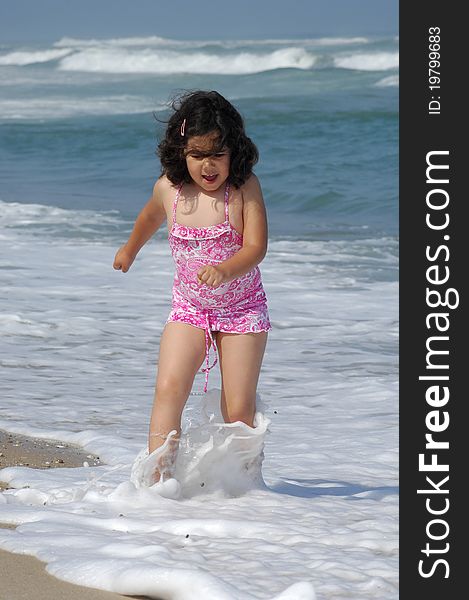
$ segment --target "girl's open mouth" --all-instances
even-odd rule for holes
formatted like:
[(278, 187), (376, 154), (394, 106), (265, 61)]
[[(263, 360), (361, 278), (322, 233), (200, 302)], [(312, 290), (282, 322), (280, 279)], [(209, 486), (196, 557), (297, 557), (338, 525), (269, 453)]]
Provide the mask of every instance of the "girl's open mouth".
[(217, 174), (213, 175), (202, 175), (203, 179), (204, 179), (209, 182), (214, 182), (217, 177)]

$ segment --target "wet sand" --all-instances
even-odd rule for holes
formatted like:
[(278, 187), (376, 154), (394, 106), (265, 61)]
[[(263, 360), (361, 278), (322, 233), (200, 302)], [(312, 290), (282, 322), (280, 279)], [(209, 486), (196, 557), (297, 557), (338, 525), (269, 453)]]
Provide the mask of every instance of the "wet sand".
[[(91, 467), (100, 464), (99, 457), (88, 453), (76, 446), (70, 445), (60, 441), (32, 438), (17, 434), (13, 434), (0, 429), (0, 469), (11, 466), (22, 466), (41, 469), (67, 467), (81, 467), (86, 460)], [(4, 483), (2, 489), (6, 489)]]
[(66, 583), (46, 573), (44, 563), (33, 557), (24, 555), (15, 554), (0, 550), (0, 600), (123, 600), (127, 598), (143, 598), (134, 596), (131, 597)]
[[(122, 600), (126, 598), (145, 598), (140, 596), (127, 596), (66, 583), (46, 573), (44, 563), (33, 557), (0, 550), (0, 600)], [(99, 457), (91, 454), (78, 447), (70, 445), (60, 441), (32, 438), (0, 430), (0, 469), (12, 466), (22, 466), (41, 469), (83, 466), (83, 462), (88, 462), (90, 466), (100, 464)], [(0, 491), (8, 489), (8, 486), (0, 481)], [(15, 526), (0, 523), (0, 527), (11, 529)]]

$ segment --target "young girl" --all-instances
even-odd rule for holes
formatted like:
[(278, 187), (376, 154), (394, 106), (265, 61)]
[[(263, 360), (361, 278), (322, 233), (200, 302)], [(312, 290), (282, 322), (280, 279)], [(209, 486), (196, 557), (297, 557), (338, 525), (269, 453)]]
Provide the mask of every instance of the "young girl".
[[(205, 360), (205, 394), (207, 390), (209, 372), (219, 360), (222, 384), (221, 409), (225, 423), (241, 421), (252, 427), (256, 408), (256, 389), (270, 324), (265, 294), (258, 265), (265, 257), (267, 246), (267, 224), (265, 207), (259, 182), (251, 170), (258, 158), (257, 149), (245, 132), (242, 117), (234, 107), (217, 92), (196, 91), (183, 95), (172, 103), (173, 113), (168, 122), (165, 137), (157, 147), (163, 171), (154, 187), (152, 196), (138, 216), (128, 241), (115, 255), (114, 269), (128, 271), (141, 248), (167, 219), (168, 238), (176, 269), (173, 286), (172, 308), (161, 336), (154, 403), (150, 422), (149, 449), (150, 454), (170, 439), (169, 451), (159, 462), (154, 481), (171, 478), (181, 427), (181, 416), (196, 374)], [(211, 347), (215, 360), (210, 364), (209, 351)]]

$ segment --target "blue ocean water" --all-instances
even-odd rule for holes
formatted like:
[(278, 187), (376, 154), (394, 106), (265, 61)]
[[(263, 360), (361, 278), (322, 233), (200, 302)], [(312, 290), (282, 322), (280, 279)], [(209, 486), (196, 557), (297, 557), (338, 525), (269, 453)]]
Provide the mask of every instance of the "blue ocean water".
[[(134, 595), (191, 597), (243, 599), (299, 598), (394, 600), (398, 598), (397, 267), (398, 40), (393, 38), (351, 38), (183, 41), (152, 38), (95, 40), (62, 39), (48, 46), (0, 46), (0, 313), (0, 429), (84, 445), (108, 464), (97, 468), (33, 470), (23, 466), (2, 471), (0, 478), (16, 488), (0, 494), (3, 521), (22, 525), (18, 530), (1, 529), (0, 548), (38, 555), (51, 573), (72, 582)], [(268, 490), (240, 497), (219, 499), (204, 493), (181, 503), (132, 490), (129, 480), (131, 461), (145, 445), (154, 387), (158, 342), (170, 309), (174, 267), (163, 227), (141, 251), (128, 274), (112, 270), (115, 251), (122, 244), (161, 170), (154, 152), (163, 126), (153, 117), (165, 118), (168, 99), (178, 90), (217, 89), (239, 108), (262, 157), (255, 170), (262, 184), (269, 217), (269, 251), (260, 266), (272, 324), (258, 387), (263, 409), (271, 420), (262, 470)], [(221, 373), (215, 369), (210, 373), (209, 390), (220, 390)], [(189, 397), (188, 411), (199, 410), (199, 395)], [(196, 375), (194, 391), (202, 390), (204, 374)], [(154, 569), (166, 568), (161, 582)]]
[(269, 216), (271, 238), (316, 239), (344, 239), (373, 235), (397, 235), (398, 39), (371, 37), (273, 40), (230, 40), (184, 41), (153, 37), (99, 40), (62, 39), (48, 46), (0, 46), (0, 200), (4, 202), (34, 203), (69, 209), (84, 209), (101, 212), (116, 211), (119, 224), (99, 229), (98, 235), (114, 234), (116, 229), (127, 229), (148, 197), (161, 168), (154, 152), (163, 127), (153, 116), (166, 117), (168, 99), (178, 91), (192, 89), (216, 89), (236, 105), (245, 118), (247, 130), (261, 152), (256, 171), (262, 184)]

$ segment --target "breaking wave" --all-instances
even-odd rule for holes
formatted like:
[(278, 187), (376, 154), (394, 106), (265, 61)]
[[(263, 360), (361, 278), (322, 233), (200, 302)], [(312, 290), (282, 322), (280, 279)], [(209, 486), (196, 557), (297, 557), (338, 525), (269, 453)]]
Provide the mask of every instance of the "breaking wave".
[(377, 52), (375, 53), (360, 53), (343, 56), (336, 56), (334, 59), (334, 64), (336, 67), (348, 69), (367, 71), (375, 71), (388, 70), (398, 68), (399, 64), (399, 56), (398, 52)]
[(139, 50), (129, 48), (91, 47), (65, 57), (59, 64), (59, 70), (116, 73), (150, 73), (167, 74), (186, 73), (209, 74), (227, 74), (232, 75), (256, 73), (284, 68), (310, 69), (313, 65), (316, 58), (301, 48), (284, 48), (265, 54), (250, 52), (243, 52), (231, 54), (226, 54), (202, 52), (183, 52), (174, 50), (146, 48)]

